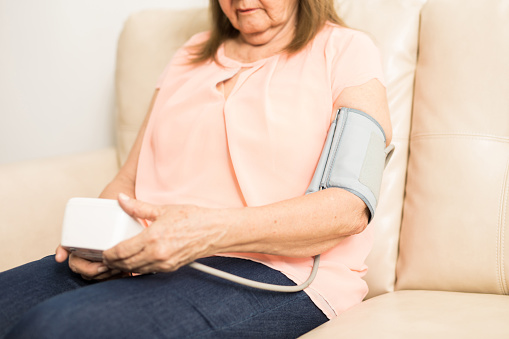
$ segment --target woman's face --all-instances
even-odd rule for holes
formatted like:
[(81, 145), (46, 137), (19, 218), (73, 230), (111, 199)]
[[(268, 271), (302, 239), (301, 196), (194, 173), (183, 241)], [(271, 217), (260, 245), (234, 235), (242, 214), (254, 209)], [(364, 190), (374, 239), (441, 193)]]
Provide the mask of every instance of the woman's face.
[(255, 41), (262, 43), (276, 34), (282, 31), (293, 31), (297, 16), (298, 0), (218, 0), (223, 11), (234, 27), (239, 31), (242, 36), (250, 41)]

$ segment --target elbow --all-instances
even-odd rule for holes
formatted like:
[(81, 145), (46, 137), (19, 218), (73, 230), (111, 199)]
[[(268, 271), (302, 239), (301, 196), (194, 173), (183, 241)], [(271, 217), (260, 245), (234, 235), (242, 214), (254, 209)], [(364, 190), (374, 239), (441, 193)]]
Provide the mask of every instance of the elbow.
[(330, 226), (334, 231), (335, 236), (339, 236), (341, 238), (361, 233), (365, 230), (370, 220), (371, 215), (369, 209), (364, 201), (352, 192), (340, 188), (332, 187), (326, 190), (321, 190), (322, 194), (330, 194), (332, 198), (332, 204), (336, 206), (340, 205), (341, 207), (335, 211), (331, 220)]
[(361, 210), (355, 210), (355, 212), (349, 215), (347, 219), (343, 219), (343, 221), (335, 224), (336, 230), (335, 235), (338, 239), (342, 239), (346, 237), (351, 236), (362, 233), (366, 229), (369, 222), (370, 213), (368, 208), (366, 207)]
[(355, 235), (360, 233), (364, 231), (369, 223), (371, 217), (371, 213), (369, 209), (363, 201), (360, 206), (353, 211), (355, 211), (351, 219), (351, 233), (348, 235)]
[(351, 206), (351, 213), (348, 219), (349, 223), (349, 235), (353, 235), (358, 234), (364, 231), (372, 218), (370, 210), (364, 201), (356, 195), (352, 193), (348, 192), (348, 197), (353, 200), (347, 205)]
[(365, 206), (362, 210), (355, 214), (357, 215), (351, 219), (351, 222), (350, 231), (348, 235), (354, 235), (358, 234), (362, 232), (366, 229), (370, 219), (370, 214), (369, 209)]
[(365, 206), (363, 210), (360, 214), (357, 220), (357, 224), (356, 226), (357, 232), (354, 234), (358, 234), (364, 231), (369, 223), (370, 219), (370, 212), (367, 206)]

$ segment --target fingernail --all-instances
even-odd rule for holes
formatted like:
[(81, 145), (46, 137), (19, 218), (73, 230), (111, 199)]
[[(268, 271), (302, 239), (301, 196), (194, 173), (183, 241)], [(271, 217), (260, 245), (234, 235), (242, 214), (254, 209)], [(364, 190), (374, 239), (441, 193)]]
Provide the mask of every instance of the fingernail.
[(118, 197), (119, 197), (120, 200), (127, 201), (131, 199), (127, 196), (127, 195), (123, 193), (119, 193)]
[(100, 266), (97, 270), (98, 273), (103, 273), (107, 271), (108, 271), (108, 267), (104, 266)]

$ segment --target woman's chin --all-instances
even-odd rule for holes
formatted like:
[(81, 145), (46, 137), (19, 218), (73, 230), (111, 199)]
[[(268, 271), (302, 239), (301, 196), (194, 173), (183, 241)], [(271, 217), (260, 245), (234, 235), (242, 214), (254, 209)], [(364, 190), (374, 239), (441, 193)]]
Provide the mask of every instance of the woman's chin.
[(255, 25), (249, 24), (245, 24), (247, 25), (241, 25), (237, 28), (242, 35), (258, 35), (263, 34), (270, 29), (270, 25), (263, 25), (259, 24)]
[(251, 45), (263, 45), (268, 43), (275, 37), (267, 30), (254, 30), (252, 31), (241, 31), (241, 36), (243, 41)]

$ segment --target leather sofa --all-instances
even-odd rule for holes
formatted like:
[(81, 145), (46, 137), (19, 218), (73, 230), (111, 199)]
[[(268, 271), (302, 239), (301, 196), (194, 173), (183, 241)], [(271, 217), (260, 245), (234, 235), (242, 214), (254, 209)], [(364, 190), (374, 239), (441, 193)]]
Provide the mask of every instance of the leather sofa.
[[(377, 215), (369, 227), (375, 228), (375, 246), (368, 259), (369, 270), (365, 278), (371, 290), (365, 301), (305, 335), (304, 338), (480, 338), (509, 338), (509, 169), (509, 1), (503, 0), (338, 0), (338, 10), (349, 26), (367, 32), (379, 46), (383, 54), (396, 150), (385, 172)], [(116, 78), (117, 146), (113, 148), (70, 156), (0, 166), (0, 203), (3, 218), (0, 242), (0, 271), (52, 253), (58, 243), (65, 201), (74, 196), (97, 196), (124, 160), (148, 106), (155, 81), (174, 51), (191, 35), (206, 28), (207, 16), (203, 8), (182, 11), (150, 10), (134, 14), (129, 18), (119, 39)]]

